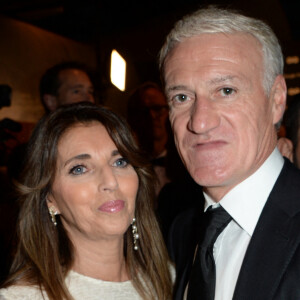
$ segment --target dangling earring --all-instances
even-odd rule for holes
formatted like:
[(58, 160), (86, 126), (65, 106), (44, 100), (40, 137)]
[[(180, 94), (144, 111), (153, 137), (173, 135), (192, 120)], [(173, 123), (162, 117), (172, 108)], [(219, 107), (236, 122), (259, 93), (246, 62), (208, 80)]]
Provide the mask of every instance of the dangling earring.
[(139, 248), (137, 244), (137, 240), (139, 239), (139, 236), (136, 224), (136, 220), (134, 216), (132, 223), (131, 222), (132, 228), (133, 240), (134, 246), (134, 250), (136, 250), (136, 252)]
[(57, 226), (56, 217), (55, 217), (58, 213), (55, 208), (56, 207), (52, 206), (49, 208), (49, 212), (51, 219), (52, 223), (56, 226)]

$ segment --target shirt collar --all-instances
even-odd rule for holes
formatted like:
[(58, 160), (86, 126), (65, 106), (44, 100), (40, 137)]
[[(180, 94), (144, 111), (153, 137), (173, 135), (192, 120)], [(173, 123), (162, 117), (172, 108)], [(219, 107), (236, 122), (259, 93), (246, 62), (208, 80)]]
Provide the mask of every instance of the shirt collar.
[(259, 217), (271, 191), (280, 173), (285, 161), (276, 147), (271, 154), (258, 170), (242, 182), (236, 186), (223, 197), (220, 202), (216, 203), (204, 192), (205, 202), (205, 210), (211, 205), (217, 206), (220, 205), (230, 214), (235, 221), (240, 226), (251, 236), (252, 236)]

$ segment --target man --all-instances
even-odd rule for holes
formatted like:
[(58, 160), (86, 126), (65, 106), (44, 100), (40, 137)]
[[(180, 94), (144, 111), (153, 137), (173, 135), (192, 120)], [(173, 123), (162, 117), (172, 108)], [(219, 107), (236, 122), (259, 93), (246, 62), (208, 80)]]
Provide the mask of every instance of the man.
[(168, 115), (168, 108), (165, 96), (162, 90), (155, 82), (147, 81), (142, 84), (135, 89), (128, 99), (127, 114), (127, 118), (130, 125), (136, 135), (141, 147), (150, 154), (151, 158), (155, 158), (165, 154), (168, 137), (167, 127)]
[(155, 82), (147, 81), (142, 84), (135, 89), (128, 99), (127, 114), (127, 120), (133, 131), (138, 141), (140, 146), (149, 156), (152, 161), (158, 179), (158, 183), (156, 187), (156, 196), (161, 189), (169, 180), (166, 171), (167, 141), (168, 143), (169, 132), (167, 128), (168, 116), (168, 107), (164, 93), (161, 89)]
[[(231, 11), (211, 7), (197, 11), (178, 22), (169, 34), (160, 53), (160, 66), (170, 109), (170, 120), (174, 133), (176, 146), (185, 165), (194, 180), (203, 187), (205, 201), (203, 207), (204, 212), (188, 211), (179, 216), (174, 222), (170, 235), (170, 254), (176, 264), (177, 278), (174, 295), (174, 299), (256, 300), (281, 299), (300, 299), (300, 287), (299, 283), (300, 269), (300, 173), (288, 160), (284, 160), (276, 146), (277, 139), (275, 126), (281, 119), (285, 108), (286, 96), (286, 86), (283, 76), (283, 59), (281, 49), (275, 36), (271, 29), (261, 21), (246, 17)], [(213, 245), (213, 258), (201, 257), (204, 247), (199, 241), (205, 239), (197, 234), (202, 230), (200, 219), (206, 219), (215, 209), (229, 216)], [(214, 259), (213, 266), (207, 272), (211, 277), (204, 276), (202, 265), (206, 258), (208, 262)], [(202, 288), (210, 296), (200, 296)], [(212, 286), (208, 292), (206, 286)], [(199, 296), (195, 293), (198, 287)]]
[(85, 101), (95, 102), (93, 85), (86, 69), (82, 64), (75, 62), (63, 62), (65, 63), (58, 64), (47, 70), (40, 80), (40, 94), (41, 100), (45, 108), (46, 112), (54, 111), (58, 107), (62, 105)]

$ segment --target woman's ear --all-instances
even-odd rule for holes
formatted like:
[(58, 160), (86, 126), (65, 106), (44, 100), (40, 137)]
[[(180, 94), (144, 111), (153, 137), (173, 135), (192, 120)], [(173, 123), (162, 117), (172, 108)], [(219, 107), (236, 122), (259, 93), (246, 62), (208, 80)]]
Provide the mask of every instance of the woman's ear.
[(56, 213), (54, 214), (58, 214), (60, 213), (57, 207), (56, 202), (52, 194), (50, 193), (49, 193), (46, 198), (47, 205), (49, 212), (50, 210), (54, 212)]
[(55, 225), (53, 226), (57, 226), (56, 214), (57, 216), (59, 213), (56, 207), (53, 203), (54, 201), (51, 200), (51, 196), (47, 196), (46, 200), (48, 208), (48, 209), (52, 223)]

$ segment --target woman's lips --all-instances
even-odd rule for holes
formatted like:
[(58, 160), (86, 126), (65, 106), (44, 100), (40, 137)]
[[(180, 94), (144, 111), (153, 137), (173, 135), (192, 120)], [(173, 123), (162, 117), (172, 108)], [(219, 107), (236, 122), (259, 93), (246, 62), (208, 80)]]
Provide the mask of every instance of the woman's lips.
[(97, 209), (103, 212), (111, 213), (115, 213), (120, 211), (124, 208), (125, 204), (126, 203), (122, 200), (110, 200), (112, 201), (108, 201), (101, 205), (101, 206)]

